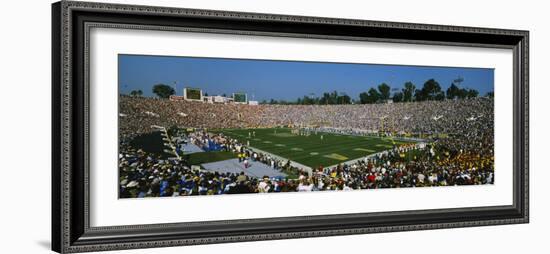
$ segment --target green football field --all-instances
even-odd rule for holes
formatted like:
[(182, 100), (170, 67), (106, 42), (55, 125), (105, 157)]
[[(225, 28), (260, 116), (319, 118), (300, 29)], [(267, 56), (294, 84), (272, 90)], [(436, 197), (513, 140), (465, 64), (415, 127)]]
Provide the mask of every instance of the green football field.
[(410, 142), (399, 140), (393, 140), (389, 138), (342, 135), (325, 133), (312, 133), (308, 136), (304, 136), (292, 134), (290, 128), (272, 128), (268, 129), (231, 129), (217, 130), (225, 135), (236, 139), (243, 143), (250, 142), (250, 146), (279, 156), (313, 168), (320, 166), (326, 167), (365, 156), (371, 154), (390, 149), (396, 144), (410, 143)]

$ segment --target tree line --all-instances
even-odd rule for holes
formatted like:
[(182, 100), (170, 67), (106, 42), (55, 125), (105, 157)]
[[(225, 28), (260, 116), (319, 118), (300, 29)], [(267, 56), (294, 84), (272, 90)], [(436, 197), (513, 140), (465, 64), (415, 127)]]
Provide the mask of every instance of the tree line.
[[(380, 84), (375, 88), (371, 88), (365, 92), (361, 92), (358, 99), (353, 99), (345, 93), (336, 91), (323, 93), (319, 98), (312, 95), (305, 95), (298, 99), (289, 101), (272, 99), (268, 101), (264, 99), (260, 104), (288, 104), (311, 105), (329, 105), (352, 104), (370, 104), (390, 101), (397, 102), (430, 101), (437, 100), (474, 98), (479, 96), (479, 92), (474, 89), (460, 88), (452, 82), (450, 86), (446, 91), (443, 91), (439, 83), (433, 79), (429, 79), (423, 84), (422, 88), (418, 88), (410, 81), (405, 83), (401, 89), (396, 92), (391, 97), (391, 87), (385, 83)], [(152, 87), (152, 93), (161, 98), (168, 98), (176, 93), (173, 87), (163, 84), (157, 84)], [(129, 94), (130, 96), (139, 97), (143, 96), (143, 90), (132, 90)], [(494, 92), (488, 92), (485, 96), (490, 97), (494, 96)]]
[[(354, 100), (344, 93), (340, 93), (336, 91), (323, 93), (321, 97), (307, 96), (307, 95), (294, 101), (276, 100), (272, 99), (268, 101), (266, 99), (260, 103), (265, 104), (289, 104), (312, 105), (354, 104), (369, 104), (385, 102), (390, 100), (394, 102), (432, 101), (436, 100), (474, 98), (479, 96), (479, 92), (474, 89), (460, 88), (453, 83), (446, 91), (443, 91), (439, 83), (433, 79), (429, 79), (423, 84), (422, 88), (418, 88), (411, 82), (406, 82), (400, 90), (391, 95), (391, 88), (388, 84), (384, 83), (372, 88), (365, 92), (360, 92), (358, 100)], [(493, 97), (493, 92), (489, 92), (484, 96)]]
[[(166, 99), (175, 94), (175, 91), (173, 87), (163, 84), (157, 84), (152, 87), (152, 92), (160, 98), (162, 98)], [(134, 90), (130, 91), (128, 95), (134, 97), (142, 97), (143, 95), (143, 91), (141, 90)]]
[[(152, 93), (159, 97), (160, 98), (166, 99), (170, 97), (171, 95), (175, 95), (176, 92), (172, 86), (167, 85), (161, 83), (154, 85), (152, 88)], [(143, 95), (143, 91), (141, 90), (133, 90), (129, 92), (129, 95), (135, 97), (142, 97)], [(225, 93), (221, 96), (225, 97), (227, 96)], [(208, 93), (205, 93), (204, 96), (208, 96)]]

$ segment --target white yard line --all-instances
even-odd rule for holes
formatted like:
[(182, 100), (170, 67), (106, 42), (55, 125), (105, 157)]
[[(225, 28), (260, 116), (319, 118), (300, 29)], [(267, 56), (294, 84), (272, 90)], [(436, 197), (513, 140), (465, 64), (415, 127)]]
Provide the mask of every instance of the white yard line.
[[(355, 158), (357, 159), (350, 160), (340, 163), (339, 164), (352, 164), (358, 162), (358, 161), (374, 157), (374, 156), (381, 155), (388, 152), (392, 150), (393, 149), (389, 149), (387, 150), (381, 151), (377, 153), (367, 155), (363, 157)], [(426, 143), (422, 142), (414, 144), (416, 149), (422, 145), (426, 145)], [(338, 166), (338, 164), (333, 164), (335, 165), (332, 165), (324, 168), (332, 168)]]

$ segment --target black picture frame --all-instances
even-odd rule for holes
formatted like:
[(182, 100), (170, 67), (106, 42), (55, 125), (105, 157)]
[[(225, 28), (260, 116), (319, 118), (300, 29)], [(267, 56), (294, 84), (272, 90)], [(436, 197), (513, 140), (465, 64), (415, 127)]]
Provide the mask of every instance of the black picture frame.
[[(52, 4), (52, 250), (62, 253), (141, 248), (309, 237), (462, 227), (523, 223), (529, 223), (529, 162), (528, 158), (529, 146), (529, 99), (528, 95), (529, 71), (529, 31), (373, 21), (249, 13), (128, 5), (64, 1)], [(207, 32), (343, 40), (372, 41), (432, 45), (450, 45), (474, 47), (513, 49), (513, 95), (513, 176), (513, 206), (474, 207), (410, 211), (256, 219), (105, 227), (89, 227), (88, 158), (89, 103), (88, 99), (87, 66), (88, 42), (86, 36), (90, 28), (95, 26), (134, 29)]]

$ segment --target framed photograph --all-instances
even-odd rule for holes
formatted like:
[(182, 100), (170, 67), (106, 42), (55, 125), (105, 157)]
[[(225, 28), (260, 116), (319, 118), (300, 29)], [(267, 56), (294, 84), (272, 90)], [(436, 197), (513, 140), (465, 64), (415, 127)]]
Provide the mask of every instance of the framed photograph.
[(528, 31), (218, 11), (113, 4), (61, 1), (52, 5), (52, 93), (53, 97), (52, 128), (52, 250), (63, 253), (309, 237), (524, 223), (529, 222), (528, 150)]

